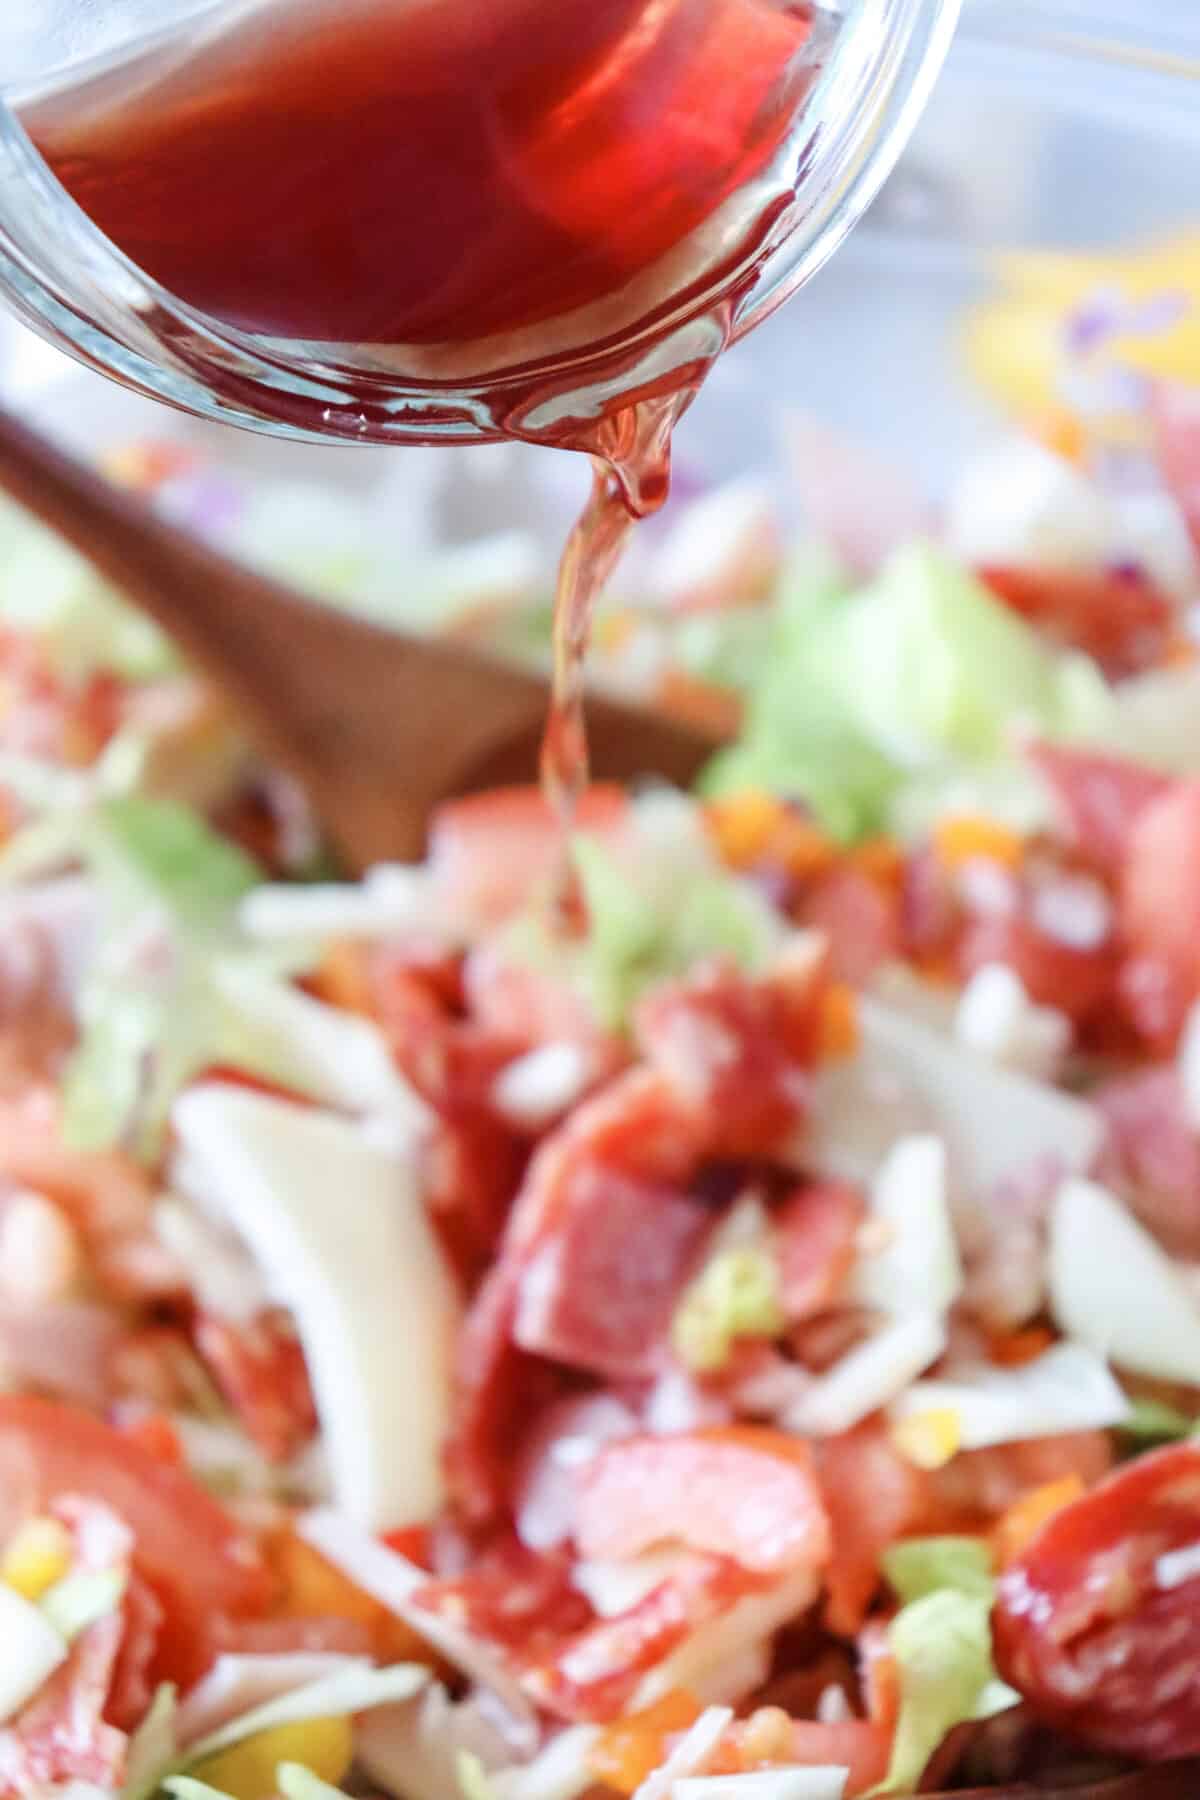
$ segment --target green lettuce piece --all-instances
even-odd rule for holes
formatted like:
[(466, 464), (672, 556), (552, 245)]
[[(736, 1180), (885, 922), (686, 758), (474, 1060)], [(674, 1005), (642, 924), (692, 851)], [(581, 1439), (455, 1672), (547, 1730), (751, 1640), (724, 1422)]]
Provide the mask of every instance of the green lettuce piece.
[(1102, 675), (1088, 658), (1050, 648), (967, 570), (931, 544), (915, 542), (897, 551), (871, 584), (851, 594), (830, 585), (785, 607), (759, 687), (750, 695), (742, 740), (715, 758), (702, 777), (702, 791), (716, 795), (753, 787), (805, 801), (832, 835), (848, 841), (885, 828), (920, 829), (938, 810), (939, 797), (967, 772), (976, 771), (979, 783), (1004, 789), (1014, 804), (1026, 811), (1038, 803), (1031, 781), (1007, 782), (998, 772), (1010, 765), (1011, 733), (1020, 722), (1051, 737), (1090, 737), (1103, 730), (1112, 702)]
[(163, 1773), (176, 1763), (178, 1756), (176, 1728), (177, 1707), (177, 1690), (173, 1684), (165, 1683), (157, 1687), (149, 1710), (130, 1739), (126, 1759), (125, 1780), (119, 1800), (150, 1800), (162, 1785)]
[(96, 813), (92, 827), (91, 865), (105, 887), (110, 906), (128, 916), (154, 902), (165, 908), (176, 922), (193, 934), (225, 930), (238, 903), (260, 879), (260, 871), (250, 857), (211, 829), (199, 815), (171, 801), (129, 795), (103, 804)]
[(193, 1777), (184, 1775), (169, 1775), (164, 1778), (159, 1785), (178, 1800), (232, 1800), (231, 1796), (224, 1791)]
[[(80, 853), (103, 888), (108, 922), (105, 936), (79, 997), (81, 1036), (61, 1079), (65, 1141), (78, 1149), (103, 1149), (134, 1133), (133, 1149), (150, 1160), (156, 1155), (170, 1106), (181, 1086), (211, 1059), (220, 1036), (224, 1008), (216, 989), (214, 960), (234, 940), (237, 904), (258, 879), (255, 864), (187, 810), (170, 802), (131, 796), (106, 802), (79, 823)], [(128, 934), (147, 915), (162, 919), (168, 942), (167, 968), (144, 973), (129, 967)]]
[(783, 1331), (787, 1321), (780, 1302), (778, 1271), (768, 1246), (746, 1244), (729, 1246), (713, 1255), (683, 1295), (673, 1317), (671, 1335), (674, 1349), (685, 1366), (699, 1374), (722, 1369), (739, 1337), (773, 1338)]
[(80, 680), (97, 671), (111, 671), (129, 681), (149, 680), (179, 666), (171, 641), (146, 616), (132, 607), (68, 546), (6, 500), (0, 502), (0, 622), (36, 639), (57, 671), (69, 680)]
[(475, 1753), (461, 1749), (456, 1755), (456, 1771), (459, 1789), (463, 1800), (496, 1800), (495, 1787), (489, 1778), (483, 1762)]
[(978, 1538), (946, 1535), (900, 1541), (885, 1552), (881, 1560), (882, 1572), (902, 1602), (907, 1605), (943, 1588), (991, 1602), (994, 1586), (987, 1547)]
[(1017, 1696), (995, 1677), (990, 1620), (991, 1597), (943, 1588), (906, 1605), (889, 1626), (890, 1647), (896, 1662), (900, 1689), (900, 1707), (889, 1770), (877, 1793), (913, 1793), (928, 1762), (949, 1731), (964, 1721), (986, 1717), (1015, 1703)]
[(582, 948), (582, 976), (596, 1016), (606, 1028), (617, 1029), (623, 1023), (638, 993), (661, 969), (667, 957), (666, 926), (655, 907), (598, 841), (581, 833), (572, 843), (572, 859), (588, 918), (588, 937)]
[(916, 541), (894, 553), (873, 583), (833, 614), (818, 651), (827, 679), (861, 729), (904, 761), (920, 765), (936, 750), (983, 759), (1002, 750), (1008, 728), (1017, 719), (1054, 732), (1077, 725), (1093, 675), (1088, 660), (1057, 653), (956, 560), (931, 544)]
[(1181, 1441), (1197, 1434), (1200, 1429), (1200, 1421), (1190, 1417), (1178, 1409), (1159, 1401), (1143, 1398), (1132, 1401), (1127, 1415), (1116, 1428), (1123, 1436), (1136, 1440), (1140, 1448), (1147, 1444)]

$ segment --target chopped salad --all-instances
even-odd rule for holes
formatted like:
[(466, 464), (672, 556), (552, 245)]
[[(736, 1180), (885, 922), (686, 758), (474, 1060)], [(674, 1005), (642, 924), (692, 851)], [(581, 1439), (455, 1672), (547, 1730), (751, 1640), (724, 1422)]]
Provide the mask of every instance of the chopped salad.
[[(819, 539), (780, 551), (744, 487), (697, 498), (665, 560), (689, 601), (608, 629), (611, 650), (652, 629), (678, 704), (721, 703), (737, 732), (694, 794), (593, 787), (566, 850), (537, 791), (510, 789), (445, 806), (423, 862), (339, 880), (300, 794), (254, 760), (223, 710), (149, 629), (16, 515), (4, 515), (0, 744), (0, 1794), (94, 1800), (336, 1800), (339, 1794), (430, 1800), (815, 1800), (960, 1789), (1143, 1796), (1187, 1791), (1200, 1774), (1200, 906), (1200, 398), (1185, 382), (1124, 369), (1125, 314), (1070, 356), (1070, 400), (966, 469), (941, 518), (911, 518), (898, 478), (873, 508), (830, 494)], [(145, 446), (125, 473), (179, 496), (196, 470)]]

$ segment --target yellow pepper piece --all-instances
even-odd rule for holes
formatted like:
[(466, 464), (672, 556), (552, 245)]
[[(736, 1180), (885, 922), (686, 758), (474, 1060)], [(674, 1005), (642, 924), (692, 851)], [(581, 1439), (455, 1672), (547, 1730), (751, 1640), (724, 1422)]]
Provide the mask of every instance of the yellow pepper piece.
[(231, 1796), (233, 1800), (269, 1800), (277, 1793), (277, 1771), (281, 1763), (296, 1762), (327, 1783), (337, 1787), (344, 1778), (353, 1757), (353, 1736), (349, 1719), (334, 1717), (276, 1726), (201, 1761), (190, 1772), (195, 1778)]
[(913, 1415), (895, 1424), (892, 1433), (892, 1440), (897, 1450), (914, 1466), (927, 1470), (936, 1470), (948, 1463), (961, 1447), (961, 1424), (958, 1412), (951, 1408), (937, 1408)]
[(71, 1537), (65, 1526), (55, 1519), (38, 1516), (21, 1526), (7, 1547), (0, 1563), (0, 1581), (34, 1603), (68, 1572), (72, 1555)]

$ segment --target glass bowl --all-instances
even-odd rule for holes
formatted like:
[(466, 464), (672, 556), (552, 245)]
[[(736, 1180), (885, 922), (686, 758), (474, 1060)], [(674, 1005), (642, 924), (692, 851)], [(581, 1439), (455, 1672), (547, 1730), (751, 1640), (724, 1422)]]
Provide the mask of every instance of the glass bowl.
[[(754, 269), (731, 255), (721, 210), (659, 266), (620, 291), (620, 314), (601, 358), (568, 328), (547, 349), (543, 327), (519, 344), (490, 342), (476, 360), (419, 354), (413, 347), (387, 346), (387, 356), (258, 338), (199, 313), (161, 288), (115, 249), (74, 204), (34, 150), (12, 107), (84, 58), (126, 52), (169, 24), (173, 33), (200, 29), (244, 0), (209, 0), (181, 6), (170, 0), (14, 0), (8, 0), (0, 40), (6, 104), (0, 103), (0, 292), (27, 323), (69, 353), (129, 386), (188, 411), (292, 437), (387, 443), (480, 441), (506, 434), (550, 438), (560, 433), (566, 404), (572, 419), (597, 417), (679, 369), (707, 364), (726, 337), (741, 338), (821, 265), (878, 193), (927, 99), (952, 35), (960, 0), (849, 0), (839, 13), (833, 49), (783, 145), (760, 178), (771, 234), (756, 248)], [(528, 404), (525, 396), (548, 394), (549, 404)]]

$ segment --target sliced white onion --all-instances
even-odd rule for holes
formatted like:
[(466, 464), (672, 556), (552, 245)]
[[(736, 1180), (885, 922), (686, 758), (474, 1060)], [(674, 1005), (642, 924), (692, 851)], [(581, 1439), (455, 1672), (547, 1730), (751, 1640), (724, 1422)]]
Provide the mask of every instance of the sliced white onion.
[(598, 1727), (579, 1723), (557, 1732), (529, 1763), (508, 1765), (492, 1774), (489, 1783), (498, 1800), (575, 1800), (595, 1783), (588, 1756), (600, 1733)]
[(948, 499), (943, 529), (948, 547), (968, 563), (1032, 566), (1046, 570), (1102, 567), (1112, 549), (1115, 522), (1107, 496), (1076, 466), (1026, 437), (1010, 439), (967, 461)]
[(175, 1196), (165, 1195), (155, 1206), (152, 1221), (155, 1234), (185, 1274), (193, 1297), (202, 1311), (238, 1324), (248, 1324), (268, 1306), (270, 1297), (261, 1272), (243, 1242), (211, 1218)]
[(674, 1689), (684, 1688), (706, 1703), (735, 1703), (745, 1698), (762, 1681), (755, 1673), (776, 1632), (805, 1613), (815, 1601), (821, 1583), (811, 1571), (799, 1570), (769, 1591), (745, 1596), (722, 1614), (700, 1627), (662, 1662), (646, 1673), (637, 1687), (631, 1705), (633, 1711), (653, 1704)]
[(445, 1800), (458, 1794), (458, 1758), (463, 1751), (479, 1758), (490, 1779), (509, 1762), (510, 1752), (504, 1737), (486, 1718), (474, 1695), (454, 1702), (443, 1685), (435, 1682), (412, 1701), (374, 1710), (355, 1722), (355, 1754), (371, 1782), (386, 1792), (412, 1800)]
[(267, 1069), (275, 1080), (338, 1110), (395, 1117), (415, 1133), (427, 1127), (429, 1111), (394, 1063), (382, 1032), (370, 1020), (322, 1003), (289, 984), (229, 958), (217, 968), (217, 987), (227, 1014), (222, 1023), (221, 1058), (236, 1065)]
[(1062, 1343), (1015, 1370), (986, 1366), (951, 1379), (935, 1379), (914, 1383), (891, 1407), (892, 1418), (905, 1419), (929, 1413), (948, 1413), (954, 1415), (960, 1448), (972, 1449), (1118, 1425), (1128, 1415), (1129, 1402), (1104, 1362), (1079, 1343)]
[(215, 1082), (188, 1090), (172, 1110), (180, 1154), (175, 1185), (218, 1210), (249, 1245), (271, 1289), (291, 1309), (311, 1378), (337, 1504), (351, 1520), (379, 1531), (426, 1519), (437, 1511), (443, 1494), (442, 1448), (449, 1418), (451, 1364), (459, 1311), (457, 1292), (426, 1214), (417, 1174), (417, 1157), (387, 1155), (348, 1120)]
[(220, 1655), (206, 1675), (189, 1691), (175, 1713), (175, 1735), (181, 1748), (212, 1734), (232, 1720), (264, 1704), (345, 1669), (370, 1667), (368, 1659), (335, 1654), (300, 1652), (276, 1655)]
[(633, 1608), (664, 1582), (673, 1577), (690, 1558), (687, 1551), (664, 1549), (620, 1561), (579, 1560), (571, 1571), (571, 1584), (586, 1597), (596, 1613), (602, 1617), (615, 1617)]
[(568, 1041), (546, 1043), (509, 1063), (499, 1072), (492, 1086), (491, 1100), (494, 1108), (520, 1129), (541, 1130), (567, 1111), (582, 1095), (588, 1086), (592, 1072), (591, 1059), (582, 1045)]
[(779, 555), (778, 512), (770, 487), (755, 478), (731, 481), (690, 504), (660, 545), (648, 575), (649, 592), (670, 609), (709, 608), (753, 597), (774, 567)]
[(503, 1660), (492, 1647), (473, 1638), (466, 1628), (412, 1603), (414, 1593), (431, 1582), (428, 1573), (334, 1511), (321, 1509), (302, 1515), (295, 1526), (299, 1535), (354, 1583), (406, 1623), (460, 1671), (496, 1695), (513, 1719), (533, 1729), (536, 1723), (533, 1707)]
[(65, 1661), (68, 1653), (66, 1643), (41, 1610), (5, 1584), (0, 1583), (0, 1719), (7, 1720), (20, 1710), (39, 1690), (52, 1673)]
[(689, 1777), (678, 1780), (674, 1786), (672, 1800), (842, 1800), (849, 1771), (843, 1766), (781, 1766), (737, 1775)]
[(892, 1401), (943, 1354), (948, 1340), (943, 1316), (933, 1312), (911, 1312), (857, 1346), (815, 1381), (780, 1420), (785, 1429), (804, 1435), (833, 1436), (843, 1434)]
[(1044, 1159), (1053, 1159), (1068, 1173), (1089, 1168), (1103, 1142), (1105, 1126), (1096, 1110), (1083, 1101), (978, 1058), (935, 1031), (872, 999), (862, 1000), (859, 1015), (863, 1046), (858, 1058), (842, 1068), (857, 1073), (863, 1085), (857, 1123), (847, 1108), (843, 1128), (871, 1130), (872, 1088), (889, 1081), (911, 1095), (924, 1107), (929, 1123), (908, 1129), (934, 1129), (946, 1142), (952, 1181), (958, 1179), (968, 1196), (981, 1201), (1008, 1175)]
[(992, 1062), (1012, 1069), (1036, 1081), (1050, 1081), (1071, 1042), (1072, 1030), (1070, 1019), (1057, 1009), (1036, 1005), (1030, 998), (1017, 972), (1006, 964), (986, 964), (971, 976), (960, 997), (954, 1023), (955, 1035), (965, 1047)]
[(949, 1208), (945, 1146), (938, 1137), (927, 1134), (903, 1138), (894, 1146), (870, 1187), (871, 1225), (881, 1236), (879, 1247), (860, 1253), (855, 1273), (855, 1295), (861, 1304), (893, 1315), (946, 1312), (962, 1290), (963, 1273)]
[(1116, 1196), (1098, 1183), (1076, 1179), (1062, 1183), (1053, 1206), (1050, 1225), (1049, 1283), (1052, 1313), (1064, 1334), (1126, 1369), (1160, 1379), (1200, 1384), (1200, 1309), (1170, 1258)]
[(701, 1772), (706, 1767), (734, 1717), (732, 1709), (726, 1706), (709, 1706), (679, 1741), (661, 1766), (647, 1777), (636, 1790), (633, 1800), (669, 1800), (676, 1780)]
[(256, 888), (242, 901), (238, 919), (247, 936), (264, 941), (312, 941), (332, 938), (377, 939), (408, 931), (438, 929), (439, 911), (434, 903), (425, 866), (394, 866), (379, 867), (358, 884), (266, 884)]

